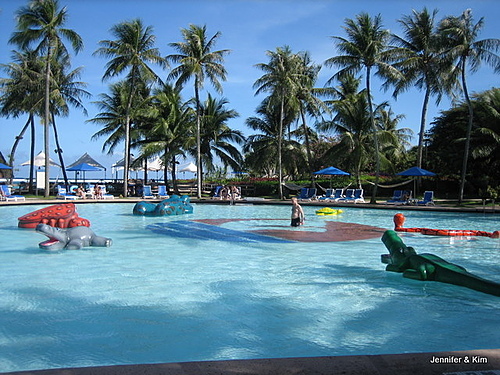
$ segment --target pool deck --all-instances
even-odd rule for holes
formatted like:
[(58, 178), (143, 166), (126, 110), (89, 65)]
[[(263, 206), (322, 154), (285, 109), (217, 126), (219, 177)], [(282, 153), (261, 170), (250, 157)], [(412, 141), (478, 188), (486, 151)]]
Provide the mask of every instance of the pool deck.
[[(483, 349), (467, 351), (366, 355), (292, 358), (279, 358), (244, 360), (214, 361), (128, 365), (74, 368), (1, 373), (3, 375), (128, 375), (137, 374), (146, 375), (272, 375), (280, 374), (301, 375), (311, 374), (320, 375), (407, 375), (414, 374), (437, 375), (500, 375), (500, 349)], [(500, 213), (500, 207), (484, 207), (480, 205), (472, 207), (457, 207), (439, 203), (435, 206), (401, 206), (387, 205), (383, 203), (369, 204), (326, 203), (321, 201), (299, 202), (303, 205), (318, 206), (382, 209), (412, 210), (481, 213)], [(90, 200), (66, 201), (58, 199), (37, 199), (29, 198), (23, 202), (0, 202), (0, 206), (16, 205), (55, 204), (74, 202), (79, 204), (98, 203), (134, 203), (145, 200), (140, 198), (118, 198), (111, 200)], [(263, 199), (256, 198), (236, 201), (235, 204), (266, 204), (289, 205), (290, 201)], [(205, 199), (200, 200), (191, 198), (191, 203), (231, 204), (228, 201)], [(158, 202), (161, 200), (147, 200), (151, 202)]]
[[(432, 206), (398, 205), (385, 204), (385, 201), (378, 201), (374, 204), (366, 203), (349, 203), (329, 202), (314, 200), (316, 201), (300, 201), (299, 203), (304, 206), (313, 206), (343, 208), (349, 207), (354, 208), (387, 209), (409, 211), (414, 210), (427, 211), (483, 213), (494, 214), (500, 213), (500, 205), (483, 207), (480, 203), (476, 205), (466, 207), (462, 206), (457, 207), (446, 200), (437, 200), (436, 205)], [(154, 202), (158, 203), (162, 199), (145, 199), (137, 197), (120, 198), (116, 197), (115, 199), (96, 200), (94, 199), (73, 200), (28, 198), (24, 201), (14, 202), (16, 201), (0, 201), (0, 206), (46, 204), (48, 205), (73, 202), (79, 204), (102, 203), (102, 204), (117, 203), (136, 203), (142, 201)], [(235, 205), (246, 204), (252, 204), (257, 205), (261, 204), (274, 205), (291, 205), (290, 200), (269, 199), (248, 197), (244, 199), (234, 201)], [(232, 201), (207, 198), (198, 199), (191, 197), (191, 203), (200, 203), (229, 205)]]
[(146, 375), (279, 375), (283, 374), (296, 375), (411, 375), (417, 374), (434, 375), (500, 375), (500, 349), (480, 350), (447, 352), (374, 355), (344, 356), (292, 358), (216, 361), (129, 365), (57, 369), (4, 373), (2, 374), (21, 375), (133, 375), (137, 374)]

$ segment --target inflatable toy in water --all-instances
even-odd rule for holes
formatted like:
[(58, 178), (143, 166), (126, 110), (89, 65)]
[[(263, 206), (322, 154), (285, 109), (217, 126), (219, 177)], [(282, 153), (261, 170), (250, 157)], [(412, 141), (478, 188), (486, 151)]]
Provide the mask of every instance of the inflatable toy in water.
[(80, 249), (84, 247), (94, 246), (103, 247), (110, 247), (113, 241), (109, 238), (98, 236), (89, 228), (85, 226), (80, 226), (64, 229), (53, 227), (46, 224), (38, 224), (36, 227), (36, 232), (46, 236), (50, 239), (39, 244), (40, 248), (45, 250)]
[(324, 216), (329, 215), (337, 215), (343, 212), (343, 210), (339, 209), (334, 209), (327, 207), (317, 210), (316, 211), (316, 215)]
[(399, 213), (395, 214), (393, 219), (395, 226), (394, 230), (401, 232), (417, 232), (425, 235), (448, 236), (481, 236), (495, 238), (500, 238), (500, 231), (489, 232), (477, 230), (453, 230), (441, 229), (419, 228), (404, 228), (403, 225), (406, 219), (403, 214)]
[(433, 254), (417, 254), (413, 248), (406, 246), (395, 231), (389, 230), (382, 235), (382, 241), (391, 254), (382, 254), (381, 259), (382, 263), (388, 264), (385, 271), (403, 273), (403, 277), (424, 281), (435, 281), (462, 286), (485, 293), (500, 296), (500, 284), (489, 280), (487, 280), (470, 273), (464, 268), (458, 265), (448, 262)]
[(179, 215), (193, 213), (193, 207), (190, 203), (189, 196), (184, 196), (180, 197), (176, 195), (172, 195), (171, 197), (163, 200), (159, 203), (156, 204), (154, 203), (143, 201), (139, 202), (134, 206), (133, 211), (133, 215), (154, 216)]
[(61, 228), (68, 228), (80, 226), (85, 226), (89, 228), (90, 224), (89, 220), (79, 217), (76, 211), (76, 207), (74, 203), (66, 203), (62, 204), (58, 204), (54, 205), (34, 211), (18, 218), (18, 227), (23, 228), (34, 228), (40, 223), (49, 225), (49, 226)]

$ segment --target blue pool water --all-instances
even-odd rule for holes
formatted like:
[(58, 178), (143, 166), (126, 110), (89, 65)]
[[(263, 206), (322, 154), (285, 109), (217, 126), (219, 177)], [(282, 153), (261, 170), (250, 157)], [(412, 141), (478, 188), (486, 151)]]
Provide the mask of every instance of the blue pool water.
[[(315, 216), (313, 207), (304, 207), (307, 217), (305, 227), (289, 228), (290, 206), (216, 205), (195, 205), (194, 214), (174, 217), (138, 217), (132, 215), (132, 204), (84, 204), (77, 207), (80, 216), (89, 219), (96, 234), (113, 238), (113, 247), (47, 252), (39, 249), (37, 244), (46, 238), (30, 229), (17, 229), (17, 217), (44, 206), (0, 206), (0, 372), (67, 367), (166, 362), (281, 357), (370, 354), (499, 348), (500, 298), (453, 285), (404, 279), (400, 274), (385, 272), (379, 256), (387, 251), (379, 238), (341, 242), (302, 242), (264, 238), (254, 231), (268, 229), (323, 232), (328, 220), (370, 225), (392, 230), (392, 216), (399, 211), (346, 208), (341, 215), (328, 217)], [(405, 243), (420, 252), (431, 252), (480, 276), (500, 282), (500, 240), (481, 237), (464, 239), (405, 233), (401, 235)], [(499, 230), (500, 224), (496, 215), (408, 212), (406, 226), (457, 229)], [(217, 227), (191, 220), (230, 219)]]

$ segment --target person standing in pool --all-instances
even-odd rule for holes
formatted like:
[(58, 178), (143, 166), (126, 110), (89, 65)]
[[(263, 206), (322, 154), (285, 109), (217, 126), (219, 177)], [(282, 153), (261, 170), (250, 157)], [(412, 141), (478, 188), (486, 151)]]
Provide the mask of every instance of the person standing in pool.
[(291, 226), (296, 227), (302, 225), (303, 225), (305, 217), (304, 212), (302, 208), (298, 202), (297, 198), (293, 197), (291, 201), (292, 201), (292, 207), (291, 222)]

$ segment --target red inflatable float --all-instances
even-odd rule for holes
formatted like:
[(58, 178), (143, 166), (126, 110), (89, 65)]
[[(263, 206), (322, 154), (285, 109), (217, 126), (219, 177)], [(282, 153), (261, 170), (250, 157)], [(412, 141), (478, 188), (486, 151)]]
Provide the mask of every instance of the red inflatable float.
[(76, 211), (76, 206), (72, 203), (66, 203), (64, 204), (60, 204), (54, 205), (34, 211), (19, 218), (18, 227), (23, 228), (34, 228), (40, 223), (49, 225), (53, 227), (64, 228), (70, 228), (80, 226), (90, 227), (90, 224), (89, 220), (79, 217)]
[(402, 232), (417, 232), (425, 235), (446, 236), (483, 236), (493, 238), (500, 238), (500, 231), (489, 232), (477, 230), (453, 230), (441, 229), (419, 228), (404, 228), (403, 225), (405, 221), (405, 216), (401, 213), (397, 213), (399, 214), (395, 214), (393, 219), (395, 226), (394, 230)]

